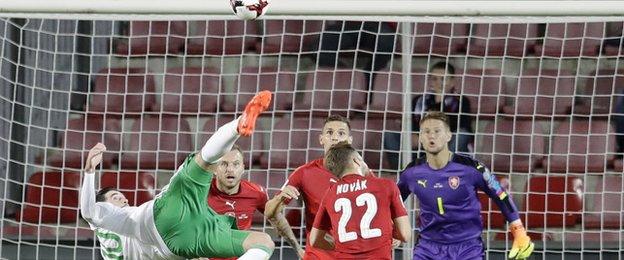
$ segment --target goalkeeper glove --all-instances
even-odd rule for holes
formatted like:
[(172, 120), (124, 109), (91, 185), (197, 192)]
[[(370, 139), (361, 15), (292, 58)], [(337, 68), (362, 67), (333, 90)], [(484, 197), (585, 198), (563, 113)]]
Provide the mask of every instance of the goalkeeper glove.
[(509, 259), (525, 259), (530, 256), (534, 249), (534, 244), (531, 240), (521, 222), (517, 220), (517, 222), (511, 224), (510, 228), (510, 232), (511, 232), (514, 238), (512, 248), (509, 254)]

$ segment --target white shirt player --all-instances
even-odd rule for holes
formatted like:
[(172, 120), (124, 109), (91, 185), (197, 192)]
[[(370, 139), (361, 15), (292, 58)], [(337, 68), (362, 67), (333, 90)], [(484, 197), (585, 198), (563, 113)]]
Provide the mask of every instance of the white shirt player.
[(147, 202), (137, 207), (128, 206), (121, 208), (106, 202), (96, 202), (95, 179), (95, 174), (85, 174), (83, 183), (80, 193), (80, 208), (83, 218), (89, 222), (91, 228), (95, 231), (102, 248), (101, 253), (104, 259), (184, 259), (172, 253), (168, 248), (160, 236), (156, 228), (153, 215), (153, 200)]

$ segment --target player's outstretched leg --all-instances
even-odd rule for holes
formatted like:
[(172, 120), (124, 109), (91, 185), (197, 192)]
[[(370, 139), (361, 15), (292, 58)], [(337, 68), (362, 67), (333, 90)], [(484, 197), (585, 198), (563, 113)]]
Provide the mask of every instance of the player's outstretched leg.
[(238, 128), (238, 133), (242, 136), (249, 136), (253, 133), (256, 124), (256, 120), (260, 114), (268, 108), (271, 101), (272, 92), (265, 90), (261, 91), (257, 94), (252, 99), (247, 105), (243, 113), (239, 119)]
[(245, 251), (246, 252), (237, 259), (241, 260), (248, 260), (269, 259), (275, 247), (274, 243), (269, 235), (265, 233), (251, 231), (244, 241), (242, 245)]

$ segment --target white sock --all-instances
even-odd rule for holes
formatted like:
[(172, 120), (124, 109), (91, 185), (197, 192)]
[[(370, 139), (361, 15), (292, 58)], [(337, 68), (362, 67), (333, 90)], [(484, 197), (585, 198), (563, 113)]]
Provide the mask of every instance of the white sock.
[(256, 248), (252, 248), (248, 250), (242, 256), (237, 259), (240, 260), (265, 260), (269, 259), (270, 255), (268, 253), (261, 249)]
[(208, 163), (213, 163), (219, 160), (225, 153), (229, 152), (239, 136), (237, 130), (238, 122), (238, 118), (220, 127), (209, 139), (201, 149), (201, 156), (204, 161)]

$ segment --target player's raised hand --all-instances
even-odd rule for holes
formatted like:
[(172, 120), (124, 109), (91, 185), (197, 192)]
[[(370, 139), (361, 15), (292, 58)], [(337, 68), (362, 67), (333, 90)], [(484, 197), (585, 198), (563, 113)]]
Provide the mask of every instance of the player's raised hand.
[(281, 199), (298, 199), (300, 195), (299, 191), (294, 187), (290, 185), (286, 185), (282, 190), (279, 196), (281, 196)]
[(392, 247), (395, 249), (399, 247), (400, 246), (402, 242), (400, 240), (396, 239), (393, 238), (392, 241)]
[(531, 240), (522, 224), (519, 220), (515, 220), (517, 221), (512, 222), (510, 228), (511, 233), (513, 234), (514, 240), (511, 250), (509, 254), (509, 259), (525, 259), (530, 256), (534, 249), (534, 244)]
[(106, 152), (106, 147), (105, 145), (101, 143), (97, 143), (94, 147), (91, 148), (88, 154), (87, 159), (85, 165), (85, 171), (88, 173), (92, 173), (94, 172), (96, 167), (102, 162), (102, 155), (105, 150)]

